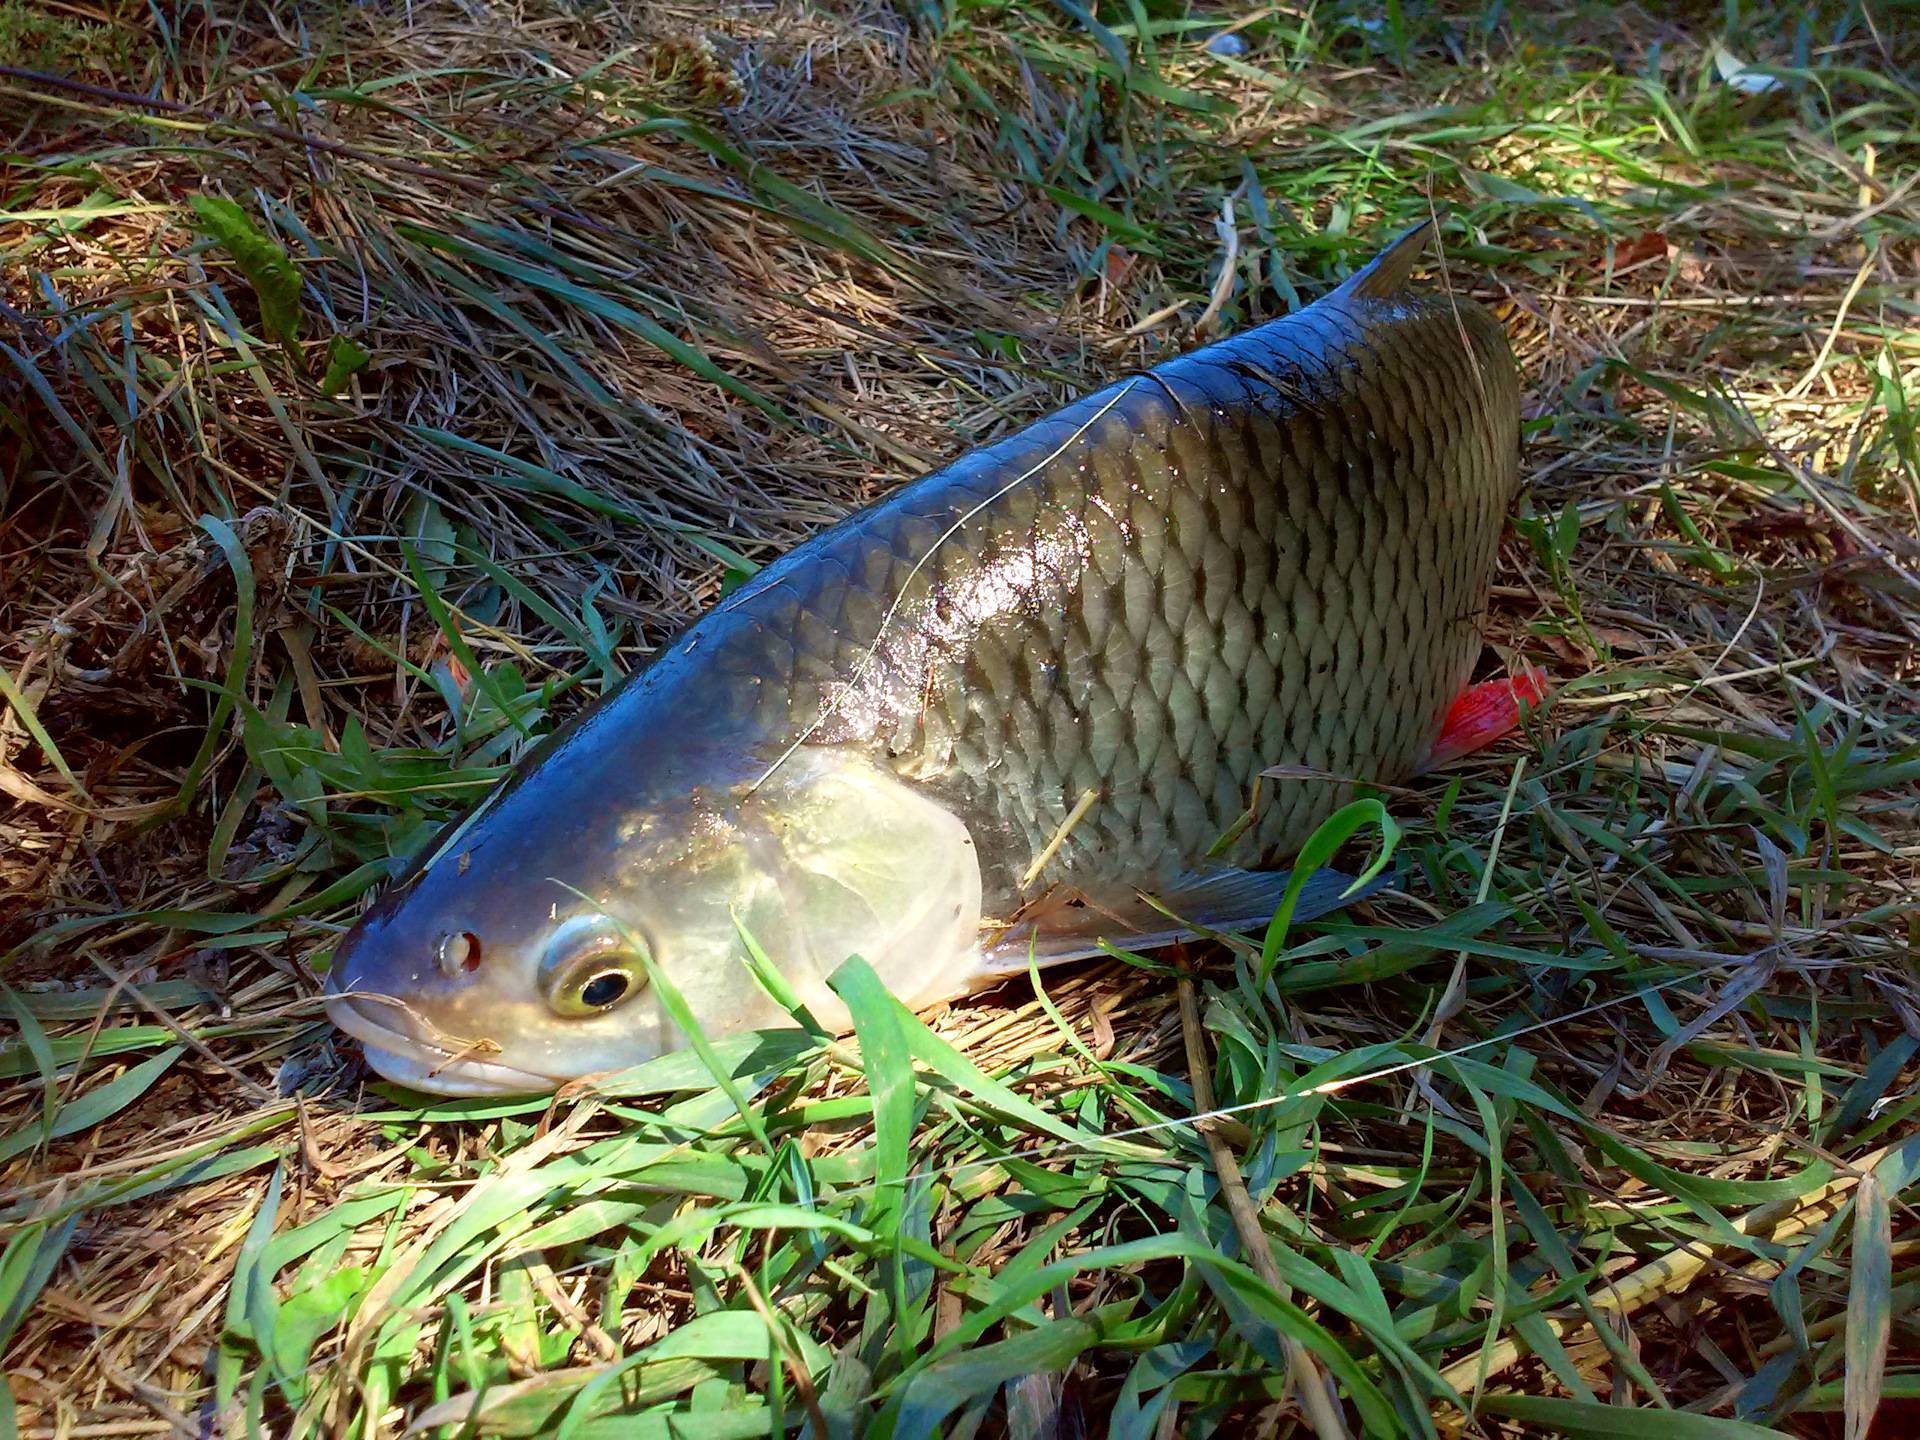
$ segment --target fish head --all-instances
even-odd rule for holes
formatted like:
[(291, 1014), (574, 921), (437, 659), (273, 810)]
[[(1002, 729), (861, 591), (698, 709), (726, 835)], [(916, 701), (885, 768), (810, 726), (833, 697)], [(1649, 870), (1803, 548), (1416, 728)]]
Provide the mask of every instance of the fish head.
[(547, 1094), (572, 1080), (624, 1070), (690, 1043), (673, 1011), (682, 1006), (709, 1039), (796, 1023), (749, 971), (749, 936), (820, 1024), (839, 1031), (851, 1023), (827, 976), (857, 953), (909, 1004), (947, 994), (975, 960), (981, 908), (981, 872), (967, 828), (952, 813), (902, 779), (860, 757), (824, 749), (799, 749), (771, 770), (716, 760), (691, 782), (619, 798), (618, 776), (553, 764), (509, 785), (414, 863), (336, 945), (327, 989), (328, 1016), (361, 1042), (373, 1069), (407, 1088), (440, 1094)]

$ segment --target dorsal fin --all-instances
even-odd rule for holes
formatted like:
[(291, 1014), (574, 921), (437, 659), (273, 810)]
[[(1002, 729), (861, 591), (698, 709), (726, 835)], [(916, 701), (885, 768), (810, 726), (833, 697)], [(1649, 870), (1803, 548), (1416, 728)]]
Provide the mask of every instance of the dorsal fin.
[(1332, 294), (1346, 298), (1390, 299), (1405, 289), (1412, 271), (1436, 229), (1434, 220), (1430, 218), (1420, 222), (1397, 238), (1375, 257), (1341, 284)]

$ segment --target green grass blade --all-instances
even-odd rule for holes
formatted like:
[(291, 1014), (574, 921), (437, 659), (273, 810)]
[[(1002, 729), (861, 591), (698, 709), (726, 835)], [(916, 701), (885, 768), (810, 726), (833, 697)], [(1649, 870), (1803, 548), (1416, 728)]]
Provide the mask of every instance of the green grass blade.
[(1554, 1397), (1495, 1393), (1479, 1397), (1476, 1408), (1487, 1414), (1522, 1421), (1577, 1440), (1706, 1440), (1778, 1440), (1778, 1431), (1746, 1422), (1670, 1409), (1634, 1409), (1616, 1405)]
[[(175, 1045), (134, 1066), (121, 1075), (60, 1106), (44, 1136), (48, 1141), (77, 1133), (102, 1123), (143, 1097), (152, 1086), (184, 1053), (186, 1047)], [(23, 1129), (0, 1139), (0, 1161), (4, 1161), (40, 1143), (44, 1137), (32, 1130)]]
[(10, 1237), (0, 1255), (0, 1351), (9, 1343), (62, 1259), (81, 1217), (77, 1212), (61, 1220), (46, 1220), (23, 1226)]
[(1881, 1404), (1891, 1330), (1892, 1248), (1893, 1242), (1891, 1209), (1886, 1189), (1876, 1172), (1861, 1177), (1854, 1201), (1853, 1235), (1846, 1315), (1845, 1423), (1847, 1440), (1865, 1440)]

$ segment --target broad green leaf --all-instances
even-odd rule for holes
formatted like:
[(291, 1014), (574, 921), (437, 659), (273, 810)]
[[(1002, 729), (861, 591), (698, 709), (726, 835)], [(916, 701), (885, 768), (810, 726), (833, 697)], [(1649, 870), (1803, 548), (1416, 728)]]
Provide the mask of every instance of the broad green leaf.
[(899, 1011), (901, 1024), (913, 1056), (962, 1091), (1005, 1115), (1079, 1147), (1118, 1156), (1151, 1153), (1122, 1143), (1103, 1141), (1099, 1135), (1070, 1125), (991, 1078), (912, 1015), (886, 988), (866, 962), (855, 955), (843, 963), (828, 981), (845, 998), (851, 989), (859, 994), (881, 996)]
[(225, 1313), (216, 1366), (215, 1400), (222, 1407), (232, 1402), (247, 1372), (245, 1345), (248, 1351), (264, 1351), (270, 1342), (277, 1306), (270, 1272), (262, 1276), (263, 1262), (277, 1219), (285, 1166), (277, 1165), (241, 1245), (226, 1292)]
[(892, 1440), (931, 1440), (948, 1416), (967, 1402), (992, 1394), (1009, 1380), (1062, 1370), (1101, 1338), (1097, 1326), (1078, 1318), (1061, 1318), (992, 1344), (975, 1347), (947, 1358), (919, 1372), (902, 1390)]
[(44, 1221), (27, 1225), (14, 1232), (0, 1253), (0, 1354), (30, 1311), (39, 1294), (56, 1269), (81, 1218), (77, 1212), (60, 1221)]
[(876, 1190), (867, 1221), (894, 1241), (882, 1259), (880, 1278), (886, 1297), (875, 1296), (869, 1310), (869, 1329), (885, 1326), (902, 1362), (911, 1360), (909, 1315), (912, 1305), (900, 1242), (908, 1224), (908, 1170), (916, 1091), (911, 1048), (905, 1028), (912, 1018), (892, 993), (886, 992), (869, 966), (863, 964), (838, 968), (830, 981), (847, 1006), (860, 1047), (862, 1067), (873, 1102)]
[[(639, 1406), (680, 1394), (718, 1373), (713, 1365), (700, 1360), (676, 1359), (655, 1364), (577, 1367), (548, 1371), (528, 1379), (461, 1393), (428, 1407), (415, 1417), (406, 1434), (423, 1435), (443, 1427), (461, 1427), (454, 1433), (483, 1436), (557, 1436), (556, 1425), (564, 1412), (575, 1423), (574, 1440), (605, 1434), (628, 1434), (626, 1417), (599, 1431), (586, 1424), (592, 1416)], [(586, 1386), (615, 1368), (621, 1371), (616, 1384), (594, 1392), (585, 1410), (567, 1409)]]
[(332, 1271), (312, 1288), (298, 1292), (281, 1304), (274, 1318), (271, 1335), (266, 1345), (280, 1382), (296, 1395), (304, 1394), (313, 1348), (320, 1337), (338, 1326), (352, 1305), (373, 1281), (368, 1269), (355, 1267)]
[[(753, 1311), (725, 1310), (694, 1316), (643, 1350), (592, 1375), (569, 1402), (564, 1420), (553, 1432), (553, 1440), (577, 1440), (587, 1421), (619, 1399), (623, 1388), (632, 1385), (634, 1377), (671, 1372), (675, 1362), (779, 1362), (779, 1350), (763, 1319)], [(802, 1337), (800, 1363), (810, 1376), (823, 1370), (827, 1354), (822, 1347)]]
[[(59, 1068), (65, 1061), (39, 1021), (11, 986), (0, 983), (0, 1000), (18, 1028), (19, 1039), (0, 1055), (1, 1075), (24, 1075), (31, 1069), (38, 1072), (41, 1086), (41, 1103), (37, 1127), (25, 1127), (7, 1138), (9, 1142), (28, 1135), (27, 1145), (53, 1138), (58, 1120), (59, 1103), (58, 1096)], [(68, 1058), (77, 1058), (83, 1042), (68, 1041)]]

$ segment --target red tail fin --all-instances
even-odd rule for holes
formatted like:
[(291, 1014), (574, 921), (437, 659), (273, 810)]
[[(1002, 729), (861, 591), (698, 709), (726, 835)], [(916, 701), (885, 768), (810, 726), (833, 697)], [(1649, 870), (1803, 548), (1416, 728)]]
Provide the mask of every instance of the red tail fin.
[(1524, 665), (1518, 676), (1471, 685), (1454, 702), (1427, 759), (1428, 767), (1454, 760), (1489, 746), (1519, 726), (1524, 710), (1542, 703), (1548, 692), (1548, 676), (1538, 667)]

